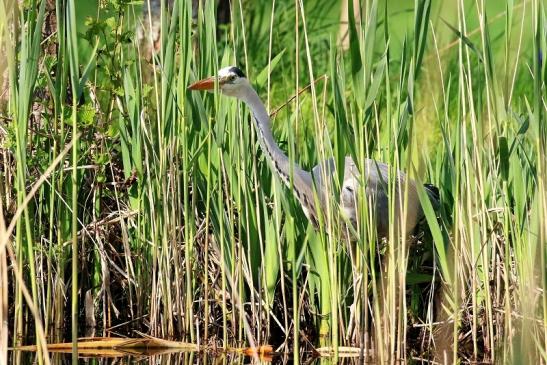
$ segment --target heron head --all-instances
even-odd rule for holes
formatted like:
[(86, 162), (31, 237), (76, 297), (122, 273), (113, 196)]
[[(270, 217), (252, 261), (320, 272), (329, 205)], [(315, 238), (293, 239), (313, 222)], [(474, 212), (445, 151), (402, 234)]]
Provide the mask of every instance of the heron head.
[(214, 90), (215, 80), (217, 80), (219, 89), (223, 95), (235, 97), (242, 97), (248, 85), (248, 81), (243, 72), (238, 68), (234, 66), (229, 66), (219, 70), (217, 76), (212, 76), (208, 78), (200, 80), (190, 85), (187, 89), (194, 90), (206, 90), (210, 91)]

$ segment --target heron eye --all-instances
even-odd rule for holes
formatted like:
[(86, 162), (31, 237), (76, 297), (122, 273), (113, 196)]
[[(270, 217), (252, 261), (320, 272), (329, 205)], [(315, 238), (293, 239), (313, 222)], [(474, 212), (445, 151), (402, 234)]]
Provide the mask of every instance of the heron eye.
[(229, 79), (231, 83), (232, 82), (235, 81), (237, 77), (236, 75), (230, 75)]

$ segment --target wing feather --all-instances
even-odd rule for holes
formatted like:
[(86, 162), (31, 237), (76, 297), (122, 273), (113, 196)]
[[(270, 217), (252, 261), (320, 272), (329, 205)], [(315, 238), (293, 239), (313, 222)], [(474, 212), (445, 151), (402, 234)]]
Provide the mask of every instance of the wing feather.
[[(387, 237), (389, 230), (389, 203), (387, 189), (388, 184), (389, 166), (384, 163), (369, 159), (364, 160), (364, 167), (363, 179), (355, 162), (349, 156), (345, 158), (343, 180), (340, 193), (340, 206), (349, 221), (356, 225), (358, 214), (358, 190), (362, 181), (366, 183), (365, 195), (374, 208), (374, 212), (376, 216), (377, 234), (381, 237)], [(395, 188), (396, 200), (395, 219), (397, 223), (403, 211), (402, 200), (399, 196), (399, 191), (403, 191), (408, 182), (409, 203), (406, 212), (406, 230), (408, 234), (414, 228), (421, 214), (421, 210), (414, 182), (406, 177), (404, 173), (399, 171), (397, 176), (398, 180)], [(332, 185), (337, 172), (334, 158), (330, 158), (313, 167), (312, 174), (316, 189), (323, 203), (327, 200), (327, 192), (333, 192)]]

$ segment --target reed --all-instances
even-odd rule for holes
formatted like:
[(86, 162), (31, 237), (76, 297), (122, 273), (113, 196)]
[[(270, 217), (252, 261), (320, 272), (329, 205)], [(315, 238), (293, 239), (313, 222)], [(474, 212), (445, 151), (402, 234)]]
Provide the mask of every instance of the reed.
[[(298, 353), (320, 346), (336, 360), (352, 345), (379, 362), (428, 359), (442, 362), (547, 363), (547, 190), (546, 9), (542, 0), (496, 2), (460, 0), (453, 3), (417, 0), (413, 4), (377, 0), (363, 1), (359, 9), (348, 6), (347, 23), (341, 23), (341, 5), (325, 0), (272, 1), (262, 7), (240, 0), (232, 2), (229, 21), (219, 25), (222, 16), (214, 1), (122, 1), (90, 2), (35, 0), (22, 3), (0, 0), (0, 48), (6, 56), (0, 120), (2, 195), (0, 221), (0, 363), (7, 362), (7, 347), (36, 342), (38, 362), (49, 362), (44, 342), (76, 342), (78, 337), (145, 333), (158, 338), (229, 348), (273, 344), (278, 350)], [(378, 241), (373, 228), (374, 213), (364, 198), (355, 232), (357, 240), (350, 242), (339, 239), (342, 228), (336, 197), (327, 204), (319, 231), (308, 222), (292, 193), (271, 172), (259, 148), (247, 108), (218, 94), (189, 93), (188, 84), (233, 63), (242, 67), (270, 109), (274, 134), (291, 159), (308, 169), (332, 155), (339, 163), (349, 154), (358, 162), (370, 157), (391, 164), (391, 175), (400, 169), (419, 182), (431, 182), (440, 188), (441, 205), (436, 211), (421, 188), (417, 189), (425, 211), (424, 235), (409, 240), (392, 233), (388, 241)], [(340, 189), (341, 175), (330, 188), (334, 197)], [(10, 354), (10, 361), (23, 361), (18, 354)], [(390, 198), (392, 218), (397, 203)], [(387, 182), (392, 197), (395, 182)], [(347, 49), (338, 42), (347, 37)]]

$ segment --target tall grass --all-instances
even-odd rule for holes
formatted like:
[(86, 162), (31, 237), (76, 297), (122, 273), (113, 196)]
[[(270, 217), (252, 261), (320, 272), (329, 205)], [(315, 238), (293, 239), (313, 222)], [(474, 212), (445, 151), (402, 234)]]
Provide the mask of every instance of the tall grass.
[[(363, 2), (359, 10), (349, 5), (346, 24), (340, 24), (340, 5), (324, 0), (273, 1), (263, 7), (237, 0), (231, 4), (231, 22), (218, 26), (215, 2), (175, 1), (170, 4), (146, 0), (142, 7), (130, 1), (101, 2), (96, 11), (77, 1), (55, 1), (55, 32), (45, 35), (46, 1), (0, 4), (0, 47), (7, 56), (9, 86), (2, 115), (2, 210), (0, 225), (1, 360), (6, 361), (6, 347), (34, 341), (39, 344), (90, 335), (134, 335), (139, 331), (158, 337), (225, 346), (269, 343), (296, 354), (313, 346), (331, 346), (336, 359), (339, 346), (360, 346), (366, 359), (387, 362), (433, 359), (439, 362), (547, 363), (547, 184), (546, 141), (546, 9), (540, 0), (507, 1), (503, 6), (480, 0), (446, 3), (418, 0), (412, 5), (373, 0)], [(290, 190), (274, 175), (259, 148), (247, 108), (217, 93), (199, 94), (186, 90), (189, 83), (234, 63), (242, 67), (271, 111), (275, 137), (292, 160), (309, 169), (331, 156), (340, 164), (350, 154), (361, 170), (366, 157), (390, 163), (392, 176), (401, 169), (418, 182), (431, 182), (440, 188), (441, 204), (435, 211), (422, 188), (417, 189), (425, 212), (424, 235), (407, 240), (393, 227), (388, 241), (375, 238), (374, 213), (364, 198), (353, 242), (340, 239), (343, 226), (337, 201), (342, 175), (329, 187), (334, 198), (326, 205), (318, 231), (308, 222)], [(347, 29), (349, 49), (338, 46), (339, 29)], [(395, 196), (395, 179), (389, 179), (389, 197)], [(394, 217), (397, 201), (390, 197), (390, 216)], [(36, 359), (48, 363), (48, 354), (42, 350)], [(357, 194), (366, 197), (364, 184)]]

